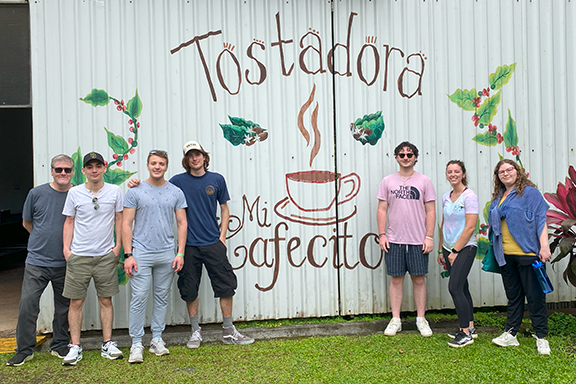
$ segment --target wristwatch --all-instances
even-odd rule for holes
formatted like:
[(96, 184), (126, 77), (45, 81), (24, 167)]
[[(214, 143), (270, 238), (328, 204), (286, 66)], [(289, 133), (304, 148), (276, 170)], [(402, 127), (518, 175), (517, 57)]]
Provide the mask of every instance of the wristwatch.
[(454, 248), (452, 248), (451, 252), (455, 254), (459, 254), (460, 252), (461, 251), (456, 251), (456, 249)]
[(133, 256), (133, 254), (131, 253), (125, 253), (124, 255), (125, 259), (126, 259)]

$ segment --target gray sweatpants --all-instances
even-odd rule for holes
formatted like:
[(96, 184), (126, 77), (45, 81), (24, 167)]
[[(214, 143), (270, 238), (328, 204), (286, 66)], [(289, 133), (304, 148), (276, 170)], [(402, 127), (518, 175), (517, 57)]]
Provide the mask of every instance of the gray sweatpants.
[(168, 298), (174, 274), (172, 266), (175, 256), (174, 250), (167, 251), (162, 253), (145, 253), (133, 248), (133, 256), (138, 266), (138, 270), (130, 280), (130, 284), (132, 292), (132, 296), (130, 304), (129, 321), (129, 333), (132, 338), (132, 343), (135, 344), (142, 341), (144, 333), (145, 314), (150, 285), (153, 284), (153, 308), (151, 322), (151, 329), (153, 334), (153, 338), (162, 337), (162, 333), (165, 328), (165, 320), (168, 303)]

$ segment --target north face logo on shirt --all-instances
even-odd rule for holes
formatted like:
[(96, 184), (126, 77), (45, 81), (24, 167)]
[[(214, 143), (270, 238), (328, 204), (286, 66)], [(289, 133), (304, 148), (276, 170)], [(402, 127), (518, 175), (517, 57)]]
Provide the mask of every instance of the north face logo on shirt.
[(418, 189), (416, 187), (412, 186), (399, 186), (399, 189), (395, 190), (391, 190), (391, 193), (395, 195), (397, 199), (409, 199), (416, 200), (420, 199), (420, 193)]

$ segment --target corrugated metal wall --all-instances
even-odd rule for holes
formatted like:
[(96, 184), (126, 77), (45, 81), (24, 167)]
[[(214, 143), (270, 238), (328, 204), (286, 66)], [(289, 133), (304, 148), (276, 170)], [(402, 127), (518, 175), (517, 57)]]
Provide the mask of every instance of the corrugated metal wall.
[[(112, 161), (114, 152), (108, 145), (105, 127), (116, 135), (134, 139), (127, 118), (111, 104), (95, 107), (81, 101), (95, 87), (126, 103), (137, 93), (142, 102), (136, 148), (118, 169), (146, 178), (145, 158), (151, 148), (167, 149), (171, 155), (169, 176), (180, 172), (181, 144), (195, 138), (212, 154), (210, 169), (226, 176), (232, 200), (229, 204), (232, 215), (228, 243), (229, 257), (238, 274), (239, 288), (234, 301), (234, 318), (246, 320), (389, 312), (388, 281), (376, 238), (376, 191), (383, 177), (398, 170), (392, 151), (404, 139), (416, 144), (421, 152), (416, 170), (431, 177), (439, 197), (450, 188), (443, 175), (447, 160), (457, 158), (466, 161), (471, 188), (477, 192), (483, 205), (490, 198), (492, 170), (500, 155), (511, 157), (504, 145), (482, 146), (471, 140), (488, 129), (474, 126), (472, 111), (462, 109), (448, 97), (458, 90), (489, 88), (489, 75), (501, 68), (517, 64), (507, 83), (488, 97), (500, 92), (500, 102), (491, 123), (503, 134), (510, 115), (516, 123), (521, 160), (542, 191), (553, 191), (575, 159), (574, 117), (568, 113), (568, 91), (576, 87), (573, 68), (575, 6), (571, 1), (349, 1), (152, 1), (66, 1), (46, 0), (31, 3), (35, 184), (49, 181), (48, 160), (57, 153), (96, 150)], [(502, 305), (506, 302), (500, 279), (480, 271), (478, 261), (469, 275), (475, 306)], [(428, 277), (428, 308), (440, 309), (453, 306), (433, 254)], [(220, 310), (206, 278), (201, 285), (200, 308), (201, 323), (221, 321)], [(555, 289), (548, 301), (573, 301), (575, 290), (561, 281), (562, 264), (551, 273)], [(115, 327), (127, 327), (130, 290), (126, 285), (115, 298)], [(167, 322), (186, 323), (188, 318), (174, 283)], [(85, 304), (84, 329), (99, 329), (97, 301), (93, 289)], [(43, 300), (40, 328), (50, 330), (50, 299), (48, 291)], [(410, 284), (406, 281), (403, 309), (414, 310)], [(334, 172), (340, 173), (339, 182), (334, 182)]]

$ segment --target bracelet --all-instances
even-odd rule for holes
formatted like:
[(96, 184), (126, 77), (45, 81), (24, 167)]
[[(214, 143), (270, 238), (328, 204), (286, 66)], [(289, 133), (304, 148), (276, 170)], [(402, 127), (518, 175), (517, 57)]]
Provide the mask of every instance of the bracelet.
[(180, 253), (177, 253), (176, 256), (179, 256), (184, 257), (184, 254)]
[(380, 234), (379, 235), (379, 239), (384, 236), (386, 236), (386, 234), (384, 233)]
[(125, 259), (133, 256), (133, 254), (131, 253), (125, 253), (124, 256)]
[(440, 254), (443, 254), (443, 250), (441, 249), (442, 250), (438, 250), (439, 255)]
[(434, 238), (430, 236), (426, 236), (427, 239), (434, 240)]

